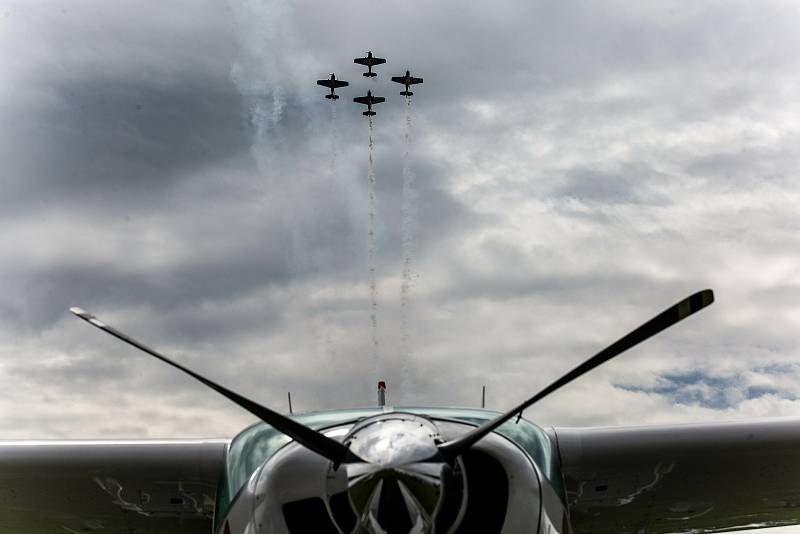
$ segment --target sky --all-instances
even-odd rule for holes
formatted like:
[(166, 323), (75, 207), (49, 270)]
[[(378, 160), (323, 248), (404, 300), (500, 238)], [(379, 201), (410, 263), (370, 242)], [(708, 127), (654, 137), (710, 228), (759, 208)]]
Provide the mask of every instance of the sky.
[[(787, 1), (626, 2), (442, 2), (186, 0), (136, 2), (6, 0), (0, 7), (0, 288), (0, 437), (23, 438), (232, 436), (253, 418), (194, 381), (77, 320), (67, 309), (77, 305), (198, 371), (267, 406), (286, 411), (288, 390), (297, 411), (374, 405), (376, 380), (387, 379), (390, 404), (478, 406), (484, 384), (488, 407), (506, 410), (673, 303), (700, 289), (714, 288), (716, 304), (585, 376), (525, 412), (542, 426), (614, 425), (728, 420), (800, 414), (800, 234), (798, 165), (800, 161), (800, 4)], [(369, 125), (352, 99), (369, 91), (386, 98), (373, 122), (374, 222), (370, 226)], [(333, 105), (314, 81), (332, 73), (350, 82)], [(408, 70), (424, 79), (407, 107), (399, 85), (388, 80)], [(352, 60), (369, 50), (388, 59), (371, 81)], [(370, 268), (375, 272), (374, 330)]]

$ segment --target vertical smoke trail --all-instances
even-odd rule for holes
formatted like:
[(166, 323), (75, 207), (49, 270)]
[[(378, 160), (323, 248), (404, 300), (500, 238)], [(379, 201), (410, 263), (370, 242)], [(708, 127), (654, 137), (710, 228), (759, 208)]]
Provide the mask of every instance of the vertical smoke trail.
[(335, 100), (331, 99), (330, 102), (330, 152), (331, 182), (332, 180), (331, 186), (335, 187), (336, 176), (337, 172), (337, 160), (338, 154), (336, 142), (337, 140), (338, 134), (336, 126), (336, 109)]
[(251, 151), (262, 173), (266, 176), (281, 175), (274, 170), (281, 164), (281, 156), (284, 143), (281, 126), (287, 101), (286, 94), (296, 94), (296, 65), (286, 59), (300, 54), (294, 28), (291, 23), (293, 6), (290, 0), (242, 0), (230, 3), (239, 45), (239, 54), (231, 68), (230, 76), (246, 103), (249, 123), (253, 130), (253, 140)]
[(373, 124), (372, 115), (369, 118), (369, 162), (368, 185), (369, 209), (368, 240), (369, 283), (371, 303), (371, 319), (372, 333), (373, 355), (378, 376), (380, 376), (381, 368), (378, 350), (377, 314), (378, 310), (375, 259), (375, 191), (376, 181), (374, 167), (374, 159)]
[(403, 177), (402, 194), (402, 252), (403, 260), (401, 286), (401, 345), (400, 364), (402, 376), (401, 390), (406, 391), (406, 385), (408, 381), (408, 367), (411, 354), (411, 346), (409, 334), (409, 308), (412, 273), (412, 262), (415, 245), (416, 219), (417, 214), (415, 201), (417, 196), (415, 185), (416, 176), (410, 165), (411, 123), (411, 98), (407, 95), (406, 100), (404, 138), (405, 148), (402, 172)]

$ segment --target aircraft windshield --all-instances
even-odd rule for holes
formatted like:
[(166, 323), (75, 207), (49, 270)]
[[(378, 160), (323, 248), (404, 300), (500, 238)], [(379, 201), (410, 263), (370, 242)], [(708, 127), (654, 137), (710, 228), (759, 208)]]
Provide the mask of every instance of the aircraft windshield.
[[(231, 502), (257, 468), (291, 439), (265, 423), (258, 423), (249, 427), (236, 436), (229, 445), (226, 464), (226, 476), (217, 492), (217, 517), (224, 517)], [(543, 429), (522, 418), (518, 425), (512, 420), (500, 426), (496, 432), (514, 442), (529, 455), (559, 496), (564, 500), (563, 481), (551, 443)], [(318, 430), (346, 424), (383, 412), (378, 408), (350, 409), (300, 414), (293, 416), (296, 421)], [(395, 410), (428, 416), (433, 419), (449, 419), (479, 425), (495, 417), (499, 412), (475, 409), (404, 407)]]

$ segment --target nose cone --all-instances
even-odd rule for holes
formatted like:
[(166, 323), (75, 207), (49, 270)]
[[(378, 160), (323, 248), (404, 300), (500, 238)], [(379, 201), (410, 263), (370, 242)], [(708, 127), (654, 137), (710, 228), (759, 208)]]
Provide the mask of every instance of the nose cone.
[(361, 458), (374, 465), (383, 466), (397, 466), (419, 462), (423, 462), (440, 457), (435, 440), (439, 437), (438, 430), (430, 421), (414, 416), (408, 416), (408, 419), (377, 419), (351, 433), (347, 440), (350, 450)]
[[(344, 440), (350, 450), (367, 462), (345, 465), (346, 473), (329, 473), (329, 484), (343, 484), (345, 475), (349, 500), (361, 529), (357, 532), (380, 534), (422, 534), (440, 530), (447, 531), (446, 527), (452, 525), (464, 503), (464, 479), (461, 463), (451, 466), (443, 462), (436, 445), (440, 438), (436, 425), (428, 419), (411, 414), (391, 413), (368, 419), (357, 425)], [(329, 495), (342, 490), (329, 489)]]

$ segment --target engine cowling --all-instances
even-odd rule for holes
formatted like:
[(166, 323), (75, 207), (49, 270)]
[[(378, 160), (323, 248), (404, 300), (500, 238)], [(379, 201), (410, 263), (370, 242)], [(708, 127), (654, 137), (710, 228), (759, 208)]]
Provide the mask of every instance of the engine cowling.
[(433, 534), (458, 533), (509, 534), (536, 533), (540, 520), (540, 484), (537, 470), (526, 454), (508, 440), (496, 435), (489, 436), (450, 465), (438, 455), (437, 443), (457, 436), (473, 427), (459, 422), (433, 420), (414, 414), (395, 412), (369, 417), (350, 427), (339, 427), (325, 432), (331, 437), (341, 438), (365, 462), (335, 466), (328, 460), (294, 443), (287, 444), (255, 472), (230, 511), (229, 517), (243, 518), (246, 508), (251, 512), (246, 524), (239, 524), (230, 534), (326, 534)]

